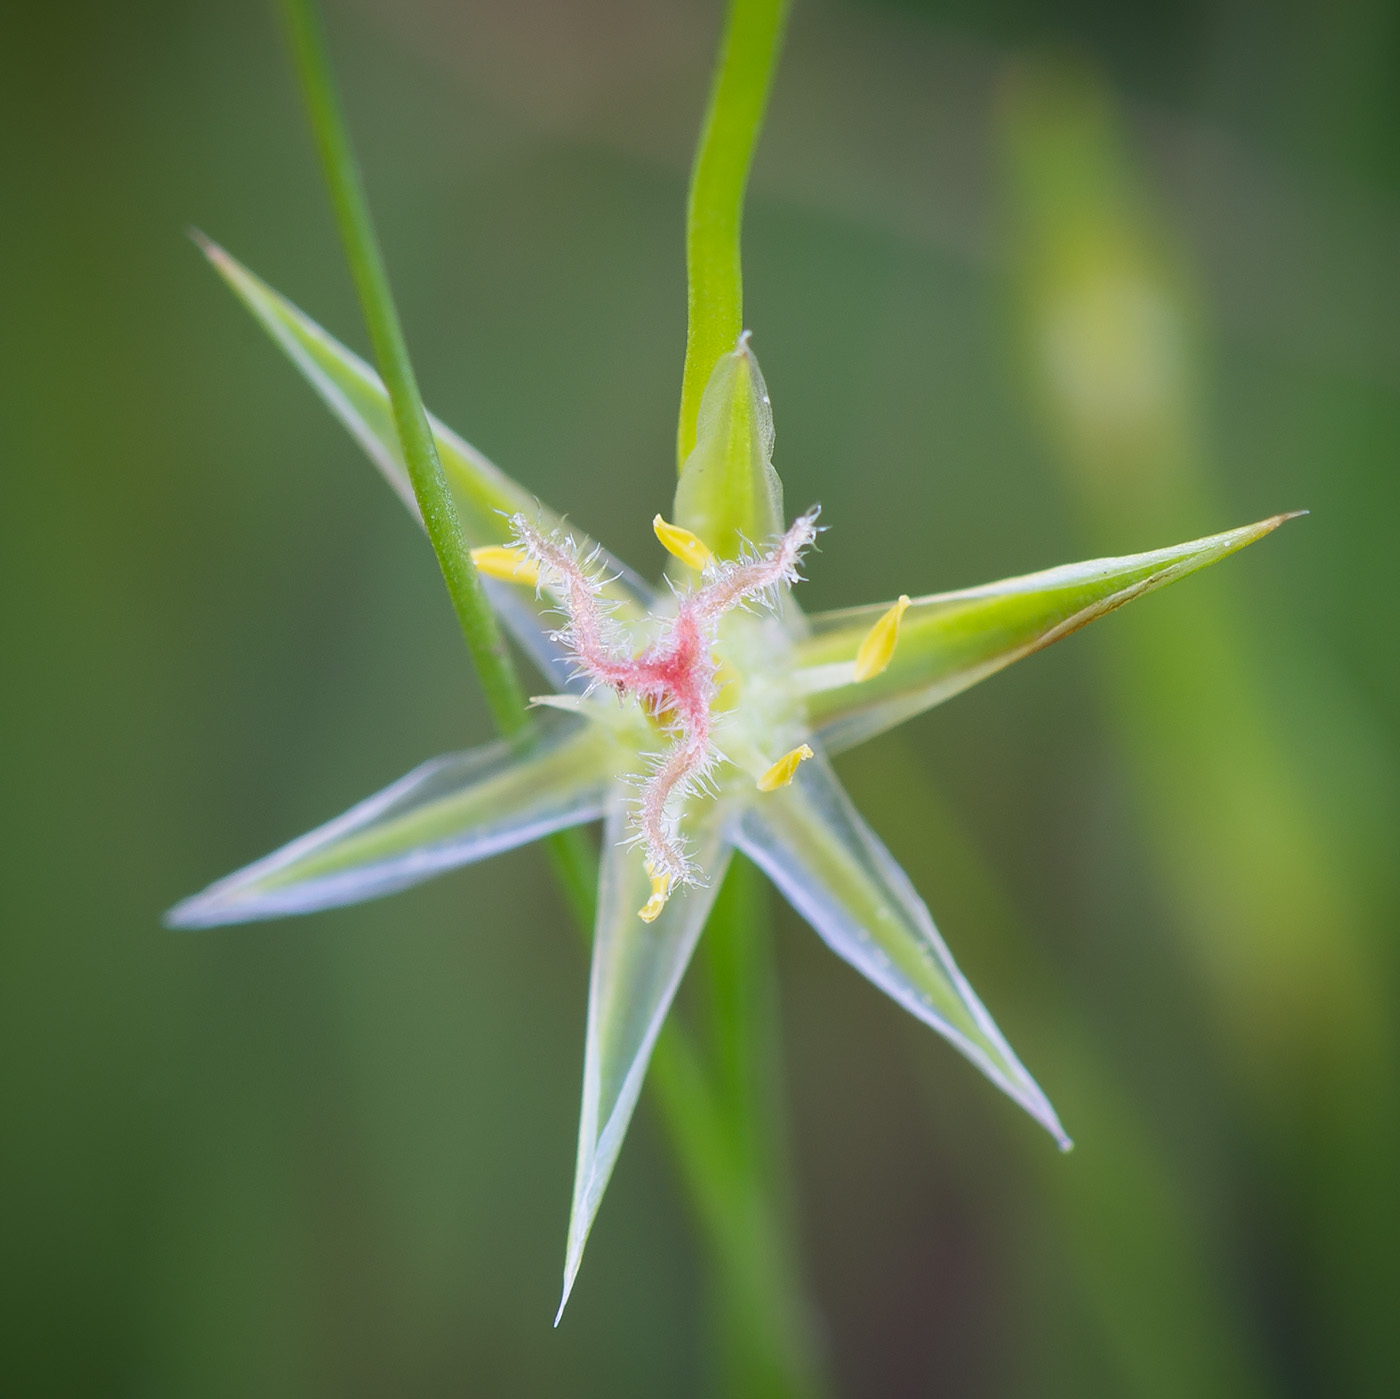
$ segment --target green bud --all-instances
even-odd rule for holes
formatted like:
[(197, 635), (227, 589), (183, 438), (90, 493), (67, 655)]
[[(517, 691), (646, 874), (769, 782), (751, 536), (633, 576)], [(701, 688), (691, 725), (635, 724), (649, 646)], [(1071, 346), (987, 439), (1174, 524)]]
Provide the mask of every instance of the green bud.
[(784, 519), (781, 482), (771, 463), (774, 434), (769, 396), (746, 331), (741, 335), (735, 349), (718, 360), (702, 396), (698, 419), (696, 445), (681, 468), (673, 512), (674, 523), (698, 535), (719, 558), (735, 558), (744, 540), (759, 544), (783, 533)]

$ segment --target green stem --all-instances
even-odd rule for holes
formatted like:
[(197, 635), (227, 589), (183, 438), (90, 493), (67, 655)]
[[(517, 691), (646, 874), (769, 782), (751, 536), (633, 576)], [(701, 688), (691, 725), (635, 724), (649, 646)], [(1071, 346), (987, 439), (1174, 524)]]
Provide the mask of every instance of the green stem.
[(793, 1197), (782, 1106), (777, 981), (773, 960), (769, 889), (762, 875), (745, 857), (735, 856), (708, 924), (702, 950), (707, 982), (713, 1086), (720, 1138), (728, 1148), (721, 1216), (712, 1235), (727, 1251), (716, 1270), (725, 1285), (717, 1290), (716, 1310), (725, 1395), (818, 1396), (830, 1392), (802, 1275), (792, 1209)]
[(323, 35), (312, 0), (281, 0), (292, 54), (329, 190), (336, 219), (381, 374), (389, 393), (403, 453), (418, 506), (496, 726), (506, 736), (520, 735), (528, 725), (526, 697), (464, 541), (455, 508), (445, 480), (392, 295), (359, 170), (329, 68)]
[(700, 398), (719, 357), (732, 350), (743, 328), (741, 249), (742, 214), (749, 173), (777, 62), (790, 0), (731, 0), (718, 64), (693, 166), (687, 213), (688, 327), (677, 446), (679, 469), (695, 445)]

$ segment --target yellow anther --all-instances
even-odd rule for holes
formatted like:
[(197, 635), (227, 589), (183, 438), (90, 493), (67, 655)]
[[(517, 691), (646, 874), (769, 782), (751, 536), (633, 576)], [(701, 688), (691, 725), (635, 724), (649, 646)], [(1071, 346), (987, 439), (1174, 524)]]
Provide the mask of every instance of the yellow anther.
[(757, 782), (758, 791), (771, 792), (790, 784), (800, 763), (815, 756), (809, 744), (803, 743), (789, 752), (768, 768), (759, 778)]
[(654, 874), (649, 862), (646, 867), (651, 881), (651, 894), (644, 906), (638, 911), (638, 916), (646, 923), (651, 924), (659, 916), (668, 900), (671, 880), (668, 874)]
[(696, 570), (703, 570), (712, 559), (712, 552), (697, 535), (683, 528), (666, 522), (658, 513), (653, 520), (653, 529), (659, 541), (668, 552)]
[(889, 666), (897, 645), (902, 617), (910, 604), (910, 597), (902, 594), (873, 626), (861, 643), (856, 656), (854, 668), (854, 680), (858, 683), (879, 675)]
[(474, 563), (480, 573), (490, 577), (536, 587), (539, 582), (539, 572), (537, 564), (521, 549), (502, 545), (492, 545), (473, 548), (471, 554)]

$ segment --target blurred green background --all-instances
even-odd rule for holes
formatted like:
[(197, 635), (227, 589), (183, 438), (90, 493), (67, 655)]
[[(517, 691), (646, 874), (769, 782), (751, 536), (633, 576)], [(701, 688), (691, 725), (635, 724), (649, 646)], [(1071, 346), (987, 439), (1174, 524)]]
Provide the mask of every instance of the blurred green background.
[[(1095, 554), (1135, 552), (1301, 506), (1313, 516), (840, 761), (851, 790), (926, 897), (957, 957), (1079, 1143), (1066, 1159), (959, 1059), (778, 911), (784, 1069), (804, 1252), (836, 1386), (844, 1396), (1382, 1395), (1400, 1373), (1400, 1107), (1397, 1014), (1400, 438), (1400, 12), (1393, 4), (797, 3), (746, 226), (747, 315), (772, 393), (789, 506), (821, 500), (829, 529), (800, 600), (813, 609), (961, 586)], [(552, 1332), (573, 1158), (586, 984), (576, 939), (532, 849), (379, 903), (291, 922), (191, 935), (162, 930), (161, 909), (488, 726), (429, 551), (402, 508), (182, 237), (196, 223), (356, 348), (365, 344), (270, 9), (258, 3), (15, 4), (1, 16), (0, 609), (4, 642), (0, 967), (0, 1387), (17, 1395), (703, 1395), (714, 1378), (698, 1254), (665, 1145), (645, 1107), (625, 1149), (566, 1321)], [(669, 504), (684, 317), (683, 190), (720, 12), (702, 0), (336, 0), (326, 18), (426, 398), (446, 421), (646, 573), (661, 562), (647, 522)]]

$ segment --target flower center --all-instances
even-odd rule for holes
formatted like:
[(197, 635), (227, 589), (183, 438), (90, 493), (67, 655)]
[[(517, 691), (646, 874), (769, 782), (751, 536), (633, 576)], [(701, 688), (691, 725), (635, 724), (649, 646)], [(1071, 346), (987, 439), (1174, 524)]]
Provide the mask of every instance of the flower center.
[(679, 809), (707, 784), (719, 758), (712, 741), (718, 665), (712, 651), (720, 618), (737, 608), (774, 607), (782, 589), (798, 580), (801, 557), (815, 537), (817, 509), (813, 507), (765, 550), (746, 550), (735, 560), (719, 560), (693, 534), (662, 522), (655, 528), (664, 545), (688, 563), (701, 563), (700, 584), (679, 594), (674, 616), (653, 618), (661, 631), (657, 639), (635, 656), (629, 636), (614, 621), (604, 590), (608, 580), (594, 558), (581, 558), (573, 540), (557, 531), (544, 534), (519, 513), (510, 520), (519, 559), (540, 587), (558, 599), (568, 622), (554, 637), (566, 646), (590, 690), (606, 686), (623, 695), (633, 695), (671, 740), (669, 747), (651, 759), (649, 773), (642, 777), (633, 822), (636, 842), (643, 847), (653, 892), (641, 915), (651, 922), (675, 885), (701, 881), (679, 826)]

